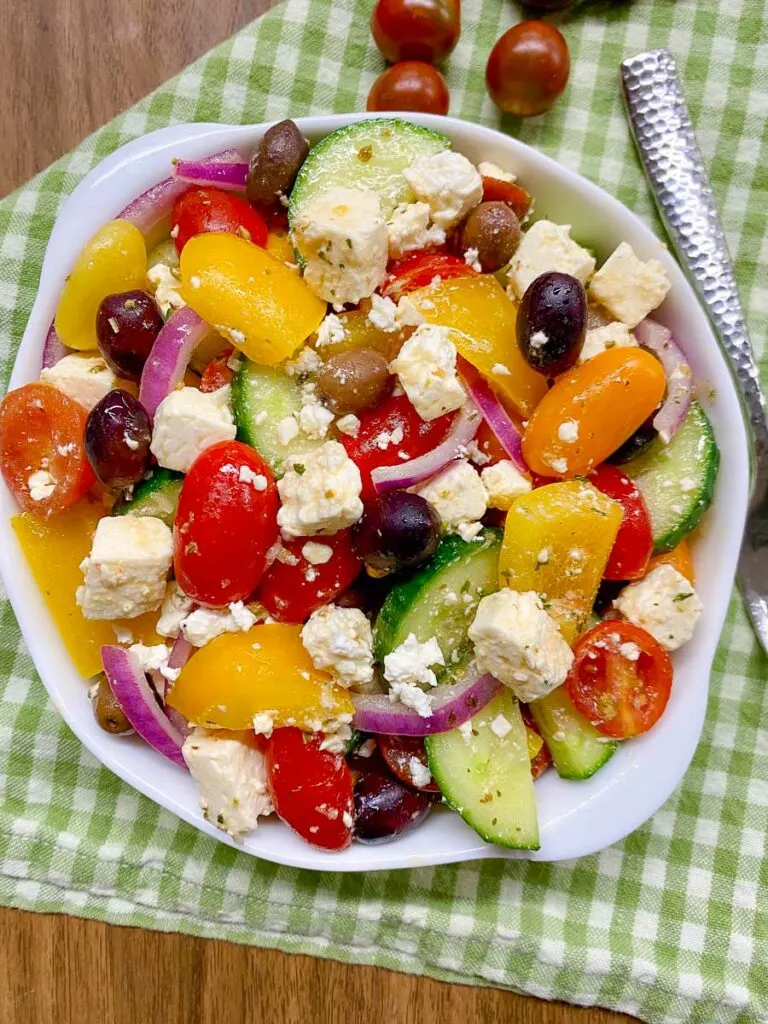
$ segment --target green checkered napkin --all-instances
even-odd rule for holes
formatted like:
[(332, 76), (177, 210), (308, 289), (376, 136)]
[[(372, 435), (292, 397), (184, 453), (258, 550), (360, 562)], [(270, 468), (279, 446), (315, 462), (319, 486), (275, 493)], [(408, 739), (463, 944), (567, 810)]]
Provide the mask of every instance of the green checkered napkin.
[[(199, 833), (130, 789), (81, 748), (46, 699), (7, 601), (0, 605), (0, 903), (36, 910), (67, 912), (114, 922), (223, 938), (429, 975), (448, 980), (508, 987), (545, 997), (613, 1007), (652, 1021), (768, 1022), (768, 860), (764, 859), (768, 821), (768, 664), (755, 643), (739, 601), (734, 597), (712, 675), (709, 712), (701, 745), (681, 787), (652, 820), (626, 840), (596, 856), (554, 865), (501, 861), (360, 875), (301, 872), (252, 859)], [(500, 118), (484, 93), (484, 63), (493, 41), (521, 12), (502, 0), (464, 0), (462, 39), (447, 68), (454, 114), (509, 131), (593, 179), (648, 220), (652, 209), (621, 111), (616, 72), (621, 59), (642, 49), (667, 45), (676, 56), (732, 252), (755, 343), (763, 344), (768, 304), (768, 253), (764, 243), (768, 213), (768, 15), (764, 0), (639, 0), (601, 4), (564, 23), (573, 65), (568, 92), (551, 114), (531, 122)], [(147, 131), (183, 121), (255, 122), (288, 116), (362, 110), (370, 84), (383, 66), (367, 31), (371, 0), (289, 0), (204, 57), (0, 204), (0, 387), (4, 387), (33, 301), (45, 245), (61, 202), (86, 172), (117, 146)]]

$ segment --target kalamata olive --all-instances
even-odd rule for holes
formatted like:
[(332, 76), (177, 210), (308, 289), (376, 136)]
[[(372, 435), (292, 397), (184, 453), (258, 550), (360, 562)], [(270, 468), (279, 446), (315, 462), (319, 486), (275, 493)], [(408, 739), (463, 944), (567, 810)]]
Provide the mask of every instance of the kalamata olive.
[(284, 120), (270, 127), (260, 140), (250, 161), (246, 182), (246, 193), (248, 200), (259, 206), (275, 206), (282, 196), (287, 196), (293, 186), (296, 176), (309, 151), (308, 143), (292, 120)]
[(435, 508), (422, 496), (404, 491), (393, 491), (379, 496), (366, 504), (362, 518), (355, 527), (353, 536), (356, 549), (369, 571), (376, 576), (381, 576), (418, 566), (431, 557), (435, 551), (440, 537), (440, 518)]
[(357, 608), (368, 615), (374, 615), (378, 613), (391, 588), (391, 584), (379, 579), (374, 578), (363, 571), (351, 586), (337, 597), (334, 602), (338, 607)]
[(463, 226), (461, 234), (461, 251), (475, 249), (483, 272), (492, 273), (500, 269), (508, 263), (519, 245), (521, 234), (520, 224), (518, 218), (510, 206), (503, 202), (482, 202), (468, 216)]
[(98, 402), (88, 415), (85, 430), (85, 445), (87, 457), (96, 476), (103, 484), (114, 489), (123, 489), (137, 482), (149, 468), (150, 456), (151, 426), (148, 415), (138, 400), (127, 392), (120, 389), (114, 389)]
[(99, 679), (91, 696), (91, 704), (95, 719), (100, 728), (111, 734), (120, 734), (131, 731), (132, 727), (117, 701), (112, 691), (106, 676), (102, 675)]
[(615, 451), (608, 461), (619, 465), (630, 461), (641, 454), (657, 438), (658, 433), (654, 427), (651, 420), (647, 420)]
[(584, 344), (587, 312), (585, 291), (580, 281), (570, 275), (557, 272), (547, 272), (534, 280), (528, 287), (521, 301), (516, 320), (517, 339), (523, 356), (534, 369), (550, 377), (560, 374), (575, 364)]
[(337, 414), (356, 412), (379, 404), (392, 391), (393, 383), (387, 360), (382, 354), (372, 349), (358, 348), (334, 355), (324, 365), (317, 375), (317, 388)]
[(365, 766), (361, 757), (356, 762), (361, 768), (354, 787), (354, 835), (358, 842), (369, 844), (385, 842), (397, 837), (417, 826), (426, 818), (435, 797), (406, 785), (390, 773), (384, 765), (380, 755), (374, 754)]
[(120, 376), (132, 380), (139, 380), (144, 365), (156, 338), (164, 323), (163, 318), (153, 299), (144, 291), (135, 290), (109, 295), (102, 301), (97, 312), (96, 329), (99, 350), (110, 367)]
[(421, 778), (414, 778), (414, 770), (421, 773), (418, 765), (422, 766), (423, 772), (429, 773), (429, 769), (423, 739), (419, 737), (388, 735), (381, 735), (378, 739), (378, 748), (389, 769), (399, 780), (412, 787), (429, 792), (439, 792), (439, 786), (430, 778), (425, 784)]

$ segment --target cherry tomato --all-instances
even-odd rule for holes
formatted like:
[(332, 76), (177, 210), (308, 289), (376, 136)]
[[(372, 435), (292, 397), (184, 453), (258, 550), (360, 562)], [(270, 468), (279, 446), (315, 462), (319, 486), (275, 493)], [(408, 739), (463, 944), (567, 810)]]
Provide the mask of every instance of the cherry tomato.
[[(8, 393), (0, 406), (0, 468), (9, 488), (24, 511), (41, 518), (46, 518), (71, 506), (86, 493), (95, 480), (85, 453), (84, 432), (89, 411), (49, 383), (31, 383)], [(40, 480), (30, 482), (30, 478), (40, 472)], [(32, 494), (40, 495), (37, 501)]]
[[(531, 760), (531, 772), (534, 780), (538, 779), (550, 766), (552, 762), (551, 754), (547, 745), (542, 738), (542, 746), (538, 753)], [(540, 731), (529, 711), (526, 705), (520, 704), (521, 712), (526, 728), (540, 736)]]
[(231, 384), (234, 377), (234, 373), (228, 364), (234, 350), (230, 349), (213, 358), (205, 367), (202, 374), (200, 384), (200, 391), (208, 393), (216, 391), (225, 386)]
[(460, 32), (460, 0), (378, 0), (374, 7), (371, 22), (372, 33), (377, 46), (385, 59), (391, 63), (406, 60), (413, 60), (439, 63), (449, 55), (457, 44)]
[(667, 704), (671, 689), (673, 670), (670, 655), (648, 632), (630, 623), (620, 620), (606, 620), (584, 634), (574, 646), (575, 658), (566, 681), (569, 694), (575, 706), (603, 735), (622, 739), (645, 733), (658, 721)]
[(570, 69), (569, 52), (565, 38), (554, 26), (540, 21), (524, 21), (507, 30), (496, 42), (489, 57), (486, 70), (486, 82), (490, 97), (502, 112), (522, 117), (535, 116), (547, 112), (567, 86)]
[(589, 474), (589, 482), (600, 491), (620, 504), (623, 511), (623, 519), (603, 574), (605, 580), (632, 580), (641, 578), (646, 572), (653, 548), (653, 536), (650, 518), (642, 494), (634, 481), (615, 466), (604, 464)]
[(413, 779), (411, 762), (415, 759), (428, 769), (428, 764), (423, 739), (419, 737), (388, 735), (379, 735), (378, 740), (378, 747), (390, 771), (403, 782), (410, 786), (426, 792), (440, 792), (438, 785), (432, 779), (424, 786), (416, 786)]
[(447, 114), (450, 100), (447, 85), (441, 73), (430, 64), (419, 61), (410, 60), (395, 64), (385, 70), (374, 83), (369, 93), (367, 104), (367, 111), (410, 111), (443, 115)]
[(513, 182), (508, 182), (495, 178), (483, 176), (483, 202), (502, 202), (509, 206), (522, 222), (532, 206), (532, 197), (525, 189)]
[(322, 735), (305, 733), (294, 727), (275, 729), (269, 741), (267, 751), (268, 784), (276, 812), (283, 822), (296, 832), (311, 845), (330, 850), (342, 850), (352, 842), (353, 779), (343, 755), (320, 750)]
[(242, 198), (212, 187), (191, 188), (176, 200), (172, 213), (172, 235), (179, 255), (190, 237), (200, 234), (222, 232), (237, 234), (261, 247), (266, 247), (268, 234), (267, 227), (262, 216), (247, 202)]
[(486, 421), (482, 421), (475, 438), (477, 446), (481, 453), (488, 458), (487, 462), (483, 461), (480, 469), (484, 468), (502, 461), (509, 460), (509, 455), (498, 440), (495, 434), (489, 426)]
[[(361, 500), (370, 501), (376, 495), (370, 478), (372, 470), (380, 466), (389, 466), (404, 462), (398, 453), (403, 452), (411, 459), (424, 454), (438, 445), (446, 436), (455, 414), (447, 414), (428, 422), (423, 421), (405, 395), (392, 395), (373, 410), (360, 413), (360, 427), (356, 437), (345, 436), (340, 439), (350, 457), (357, 465), (361, 473), (362, 485)], [(402, 439), (397, 443), (391, 443), (382, 449), (379, 442), (383, 435), (391, 435), (394, 430), (397, 437), (402, 431)]]
[(693, 562), (690, 547), (686, 539), (682, 539), (674, 549), (651, 558), (647, 568), (648, 573), (661, 564), (669, 564), (684, 576), (691, 584), (695, 583)]
[(197, 602), (216, 607), (247, 599), (253, 594), (266, 568), (268, 550), (277, 538), (278, 494), (272, 471), (260, 456), (249, 446), (237, 441), (222, 441), (204, 450), (193, 463), (183, 482), (174, 527), (174, 566), (176, 579), (184, 591)]
[[(343, 530), (333, 535), (302, 538), (283, 542), (284, 553), (269, 568), (261, 582), (257, 595), (258, 599), (273, 617), (284, 622), (302, 623), (318, 608), (332, 601), (352, 584), (361, 571), (362, 562), (353, 549), (350, 530)], [(308, 541), (331, 548), (332, 553), (327, 563), (314, 565), (307, 561), (302, 552)]]
[(445, 252), (432, 252), (420, 251), (413, 254), (394, 261), (388, 267), (389, 280), (382, 292), (388, 296), (397, 296), (429, 285), (436, 276), (444, 280), (460, 277), (476, 276), (478, 272), (465, 263), (463, 259)]

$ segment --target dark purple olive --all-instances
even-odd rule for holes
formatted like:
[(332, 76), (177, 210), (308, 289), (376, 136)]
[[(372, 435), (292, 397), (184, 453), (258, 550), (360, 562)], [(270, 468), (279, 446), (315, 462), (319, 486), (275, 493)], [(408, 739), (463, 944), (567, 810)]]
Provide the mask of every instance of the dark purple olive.
[(124, 489), (139, 481), (149, 467), (150, 457), (151, 427), (149, 417), (140, 402), (126, 391), (115, 389), (108, 393), (89, 413), (85, 429), (85, 446), (88, 459), (96, 476), (104, 485), (114, 489)]
[(361, 843), (372, 844), (385, 842), (396, 838), (420, 824), (427, 817), (435, 796), (406, 785), (390, 773), (384, 765), (380, 754), (376, 752), (369, 760), (370, 764), (364, 764), (361, 757), (356, 757), (356, 769), (359, 773), (354, 786), (354, 837)]
[(652, 423), (652, 418), (643, 423), (607, 460), (614, 464), (620, 465), (630, 461), (644, 452), (657, 437), (658, 433)]
[(613, 601), (617, 598), (626, 585), (628, 581), (607, 580), (602, 580), (598, 588), (593, 605), (593, 609), (596, 615), (601, 617), (611, 610)]
[(584, 287), (575, 277), (557, 272), (547, 272), (534, 280), (528, 287), (521, 301), (516, 320), (517, 341), (524, 358), (534, 369), (549, 377), (553, 377), (571, 368), (576, 362), (583, 346), (586, 332), (587, 307)]
[(391, 583), (384, 580), (371, 577), (366, 572), (362, 572), (351, 586), (344, 591), (336, 598), (334, 603), (339, 607), (356, 608), (362, 611), (367, 615), (375, 616), (383, 604), (391, 588)]
[(356, 549), (371, 575), (382, 576), (420, 565), (434, 554), (440, 537), (440, 518), (434, 507), (421, 496), (403, 491), (394, 491), (377, 497), (366, 505), (363, 516), (355, 528), (354, 539)]
[(99, 350), (112, 369), (121, 377), (132, 380), (139, 380), (145, 362), (164, 321), (154, 300), (143, 291), (135, 290), (107, 296), (100, 305), (97, 314), (96, 328)]

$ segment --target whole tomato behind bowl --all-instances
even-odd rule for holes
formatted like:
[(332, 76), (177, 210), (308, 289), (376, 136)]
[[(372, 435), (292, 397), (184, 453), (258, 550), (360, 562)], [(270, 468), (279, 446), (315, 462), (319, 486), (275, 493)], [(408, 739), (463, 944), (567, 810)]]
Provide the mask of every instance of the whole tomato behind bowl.
[(412, 60), (439, 63), (449, 55), (457, 44), (460, 33), (460, 0), (378, 0), (374, 7), (371, 20), (372, 33), (377, 46), (384, 57), (391, 63), (407, 60)]
[(409, 111), (444, 115), (448, 113), (449, 103), (449, 94), (447, 85), (441, 73), (430, 64), (420, 61), (409, 60), (397, 63), (385, 70), (376, 81), (370, 91), (367, 103), (367, 111)]
[(569, 50), (565, 39), (555, 26), (539, 21), (524, 21), (507, 30), (496, 42), (489, 57), (486, 70), (486, 84), (492, 100), (502, 112), (522, 117), (536, 116), (548, 111), (567, 86), (570, 70)]

